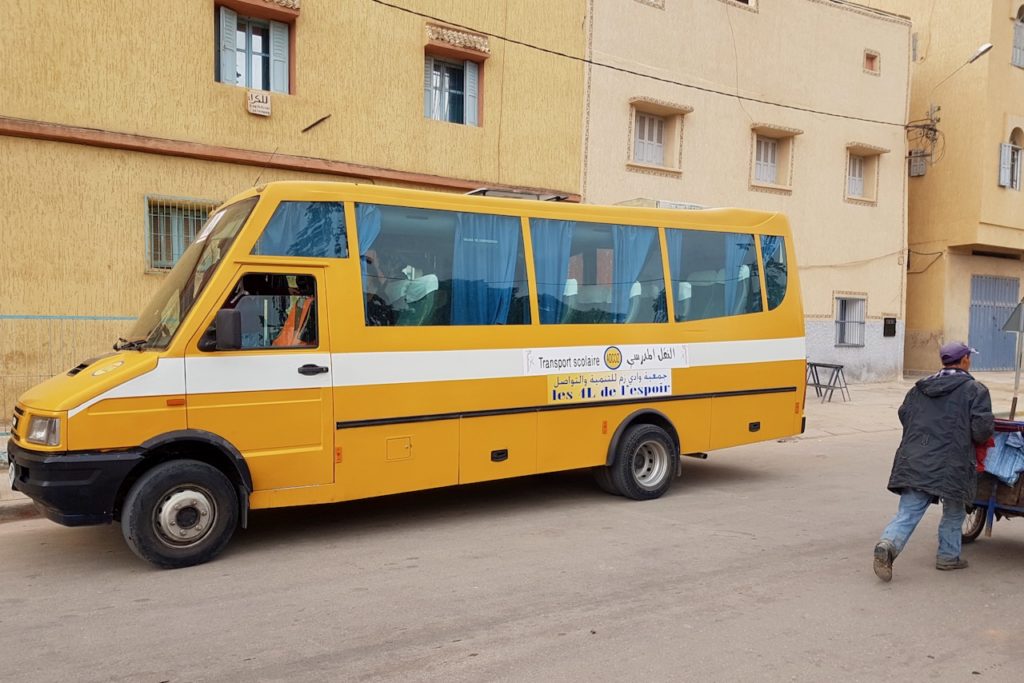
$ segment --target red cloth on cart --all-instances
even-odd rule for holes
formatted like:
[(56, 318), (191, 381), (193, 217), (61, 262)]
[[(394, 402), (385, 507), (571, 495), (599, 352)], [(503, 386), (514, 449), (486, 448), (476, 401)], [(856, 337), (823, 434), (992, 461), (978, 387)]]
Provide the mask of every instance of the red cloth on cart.
[(994, 438), (989, 438), (987, 442), (983, 445), (975, 445), (976, 457), (976, 471), (980, 473), (985, 471), (985, 460), (987, 455), (988, 449), (995, 446)]

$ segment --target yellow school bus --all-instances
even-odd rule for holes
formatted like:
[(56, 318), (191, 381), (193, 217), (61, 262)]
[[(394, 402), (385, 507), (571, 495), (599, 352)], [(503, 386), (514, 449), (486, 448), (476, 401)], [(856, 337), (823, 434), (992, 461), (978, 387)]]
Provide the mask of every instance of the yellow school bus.
[(804, 427), (805, 351), (802, 308), (790, 232), (784, 215), (733, 209), (684, 211), (465, 196), (343, 183), (283, 181), (245, 191), (215, 211), (113, 353), (89, 360), (27, 391), (16, 404), (9, 446), (11, 485), (34, 499), (50, 519), (69, 526), (120, 521), (125, 540), (137, 555), (163, 568), (201, 563), (219, 554), (252, 509), (327, 503), (586, 467), (606, 491), (641, 501), (664, 495), (677, 473), (679, 456), (798, 434)]

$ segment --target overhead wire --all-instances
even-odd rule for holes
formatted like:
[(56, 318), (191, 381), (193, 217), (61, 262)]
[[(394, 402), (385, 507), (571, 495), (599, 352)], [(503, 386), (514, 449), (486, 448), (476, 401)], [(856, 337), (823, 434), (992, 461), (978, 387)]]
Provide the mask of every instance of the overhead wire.
[(372, 3), (457, 28), (544, 53), (601, 68), (698, 91), (749, 102), (807, 113), (861, 122), (905, 128), (905, 123), (888, 121), (832, 112), (767, 100), (714, 89), (650, 74), (584, 57), (577, 56), (465, 25), (382, 0), (368, 0)]

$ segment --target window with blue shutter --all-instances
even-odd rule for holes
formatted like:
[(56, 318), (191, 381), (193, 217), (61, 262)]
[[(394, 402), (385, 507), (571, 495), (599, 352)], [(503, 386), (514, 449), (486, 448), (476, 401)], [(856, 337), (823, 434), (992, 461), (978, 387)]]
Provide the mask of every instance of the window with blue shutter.
[(480, 64), (472, 61), (454, 61), (427, 54), (424, 63), (424, 116), (430, 119), (474, 126), (479, 126), (479, 80)]
[(281, 22), (243, 16), (226, 7), (220, 7), (218, 11), (217, 32), (218, 45), (217, 80), (223, 83), (242, 86), (249, 89), (289, 93), (289, 25)]

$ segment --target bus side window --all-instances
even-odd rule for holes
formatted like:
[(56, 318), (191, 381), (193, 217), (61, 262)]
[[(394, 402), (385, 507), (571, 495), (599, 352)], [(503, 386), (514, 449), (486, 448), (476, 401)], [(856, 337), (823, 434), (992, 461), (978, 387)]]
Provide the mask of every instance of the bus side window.
[(780, 304), (785, 297), (787, 289), (787, 271), (785, 238), (780, 236), (761, 235), (761, 246), (764, 265), (768, 310), (773, 310)]
[(347, 257), (347, 241), (343, 202), (281, 201), (252, 250), (252, 255), (275, 256), (328, 257), (339, 258)]
[(520, 217), (357, 203), (356, 211), (362, 273), (365, 321), (366, 326), (504, 325), (529, 323), (529, 290), (526, 272), (521, 222)]
[(541, 219), (529, 219), (537, 281), (539, 311), (542, 324), (633, 323), (666, 322), (665, 305), (665, 288), (657, 229), (652, 227)]
[(761, 311), (760, 278), (753, 237), (749, 234), (677, 229), (666, 229), (666, 241), (669, 253), (669, 265), (676, 302), (676, 321), (697, 320), (738, 315)]
[[(220, 310), (235, 309), (241, 313), (242, 350), (254, 349), (316, 347), (318, 343), (318, 324), (316, 306), (316, 279), (310, 275), (291, 275), (260, 273), (247, 273), (239, 280)], [(204, 334), (204, 341), (216, 338), (215, 321)]]

